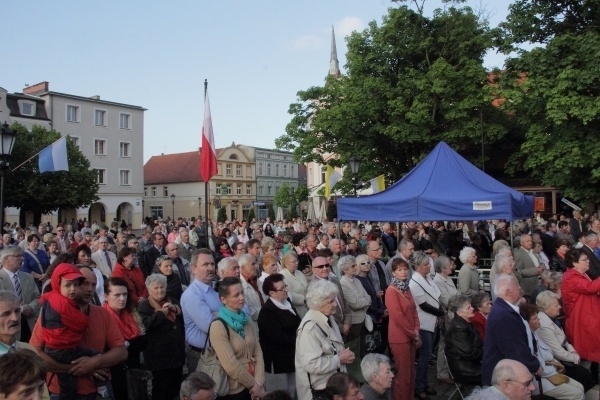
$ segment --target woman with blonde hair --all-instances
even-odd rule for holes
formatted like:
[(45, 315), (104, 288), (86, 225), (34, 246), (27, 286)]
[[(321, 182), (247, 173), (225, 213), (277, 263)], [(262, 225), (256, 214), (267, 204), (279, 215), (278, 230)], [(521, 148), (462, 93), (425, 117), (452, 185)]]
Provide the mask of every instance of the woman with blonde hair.
[(296, 309), (300, 317), (303, 318), (307, 311), (305, 299), (308, 283), (306, 278), (302, 272), (298, 271), (298, 257), (296, 253), (291, 251), (282, 256), (282, 267), (281, 274), (283, 275), (285, 283), (288, 287), (288, 294), (293, 305)]

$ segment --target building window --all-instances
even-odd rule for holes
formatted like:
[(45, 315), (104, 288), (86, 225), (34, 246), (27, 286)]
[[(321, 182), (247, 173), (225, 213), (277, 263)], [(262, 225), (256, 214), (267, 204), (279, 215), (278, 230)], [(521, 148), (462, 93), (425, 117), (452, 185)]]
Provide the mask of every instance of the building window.
[(131, 185), (130, 180), (130, 175), (131, 171), (129, 170), (120, 170), (120, 185), (123, 186), (127, 186)]
[(120, 122), (119, 125), (120, 129), (131, 129), (131, 116), (130, 114), (120, 113), (120, 119), (119, 117)]
[(321, 170), (321, 183), (325, 183), (326, 169), (326, 167), (322, 167)]
[(226, 185), (226, 194), (231, 195), (232, 193), (232, 186), (230, 183)]
[(275, 176), (277, 176), (278, 178), (279, 174), (279, 164), (276, 164), (275, 167)]
[(242, 186), (241, 184), (237, 184), (236, 187), (236, 193), (237, 195), (241, 195), (242, 193)]
[(168, 197), (169, 195), (168, 187), (167, 186), (163, 186), (163, 197)]
[(95, 139), (94, 143), (94, 154), (97, 156), (105, 156), (106, 154), (106, 140), (100, 139)]
[(95, 125), (98, 126), (106, 126), (106, 111), (102, 110), (95, 110), (94, 117)]
[(130, 158), (131, 156), (130, 147), (131, 149), (131, 143), (127, 142), (120, 142), (120, 157), (125, 158)]
[(69, 139), (70, 139), (72, 144), (75, 146), (80, 147), (80, 138), (76, 136), (70, 136), (69, 134)]
[(152, 187), (152, 197), (156, 197), (156, 187)]
[(283, 176), (286, 177), (287, 177), (287, 165), (284, 165), (283, 168)]
[(246, 169), (246, 178), (252, 178), (251, 166), (247, 166)]
[(294, 175), (294, 167), (292, 164), (290, 167), (290, 177), (292, 177), (293, 179)]
[(271, 176), (271, 165), (269, 162), (267, 165), (267, 176)]
[(150, 206), (150, 215), (152, 219), (163, 218), (163, 207), (161, 206)]
[(232, 165), (230, 164), (226, 164), (226, 176), (231, 176), (232, 174)]
[(106, 184), (106, 170), (104, 169), (96, 169), (97, 177), (97, 184), (102, 185)]
[(259, 163), (258, 175), (261, 176), (262, 176), (263, 172), (263, 164), (261, 163)]
[(67, 105), (67, 114), (66, 118), (67, 122), (79, 122), (79, 107), (72, 105)]
[(238, 160), (238, 156), (235, 154), (231, 154), (233, 155), (230, 155), (229, 159), (234, 160)]
[(267, 195), (270, 196), (272, 195), (272, 188), (273, 187), (269, 186), (267, 188)]
[(258, 188), (259, 196), (262, 196), (263, 194), (263, 187), (261, 184)]
[(147, 187), (144, 187), (144, 197), (147, 197)]
[(34, 116), (36, 111), (35, 107), (35, 103), (31, 102), (21, 101), (19, 101), (21, 115), (32, 116)]
[(251, 195), (251, 184), (247, 184), (246, 187), (246, 195)]
[(242, 175), (242, 166), (240, 165), (236, 165), (236, 175), (237, 177), (241, 177)]
[(216, 194), (218, 195), (222, 194), (221, 191), (221, 186), (222, 185), (218, 184), (216, 186)]

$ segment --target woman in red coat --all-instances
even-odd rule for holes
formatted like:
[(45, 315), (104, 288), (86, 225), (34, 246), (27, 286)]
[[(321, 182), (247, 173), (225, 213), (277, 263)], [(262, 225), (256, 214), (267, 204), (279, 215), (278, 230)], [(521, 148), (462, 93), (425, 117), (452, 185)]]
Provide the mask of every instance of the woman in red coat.
[(589, 268), (590, 262), (586, 253), (579, 249), (570, 249), (565, 256), (565, 263), (568, 269), (564, 274), (562, 284), (562, 297), (566, 320), (565, 325), (565, 330), (568, 340), (578, 352), (582, 359), (594, 362), (600, 362), (600, 348), (596, 340), (592, 340), (600, 331), (600, 296), (600, 278), (593, 281), (586, 273)]
[(136, 308), (142, 298), (148, 298), (148, 292), (145, 283), (145, 278), (141, 269), (135, 265), (135, 260), (136, 250), (128, 247), (124, 247), (119, 252), (117, 256), (117, 261), (111, 277), (119, 277), (124, 279), (127, 283), (129, 290), (129, 297), (135, 306)]
[(393, 389), (393, 400), (412, 400), (414, 396), (416, 372), (415, 363), (416, 349), (421, 346), (421, 339), (419, 335), (420, 326), (415, 303), (408, 285), (409, 267), (405, 260), (399, 258), (392, 260), (392, 280), (386, 291), (385, 302), (390, 317), (388, 339), (394, 361), (399, 372), (396, 376)]

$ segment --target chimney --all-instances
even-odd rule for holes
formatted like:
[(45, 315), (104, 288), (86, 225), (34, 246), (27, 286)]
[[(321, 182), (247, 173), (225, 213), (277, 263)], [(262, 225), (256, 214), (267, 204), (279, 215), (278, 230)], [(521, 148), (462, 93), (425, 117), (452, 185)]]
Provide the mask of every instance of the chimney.
[(49, 91), (49, 82), (45, 81), (25, 88), (24, 87), (23, 92), (24, 94), (35, 95)]
[(99, 101), (100, 100), (100, 96), (99, 95), (95, 95), (90, 97), (92, 100), (96, 100)]

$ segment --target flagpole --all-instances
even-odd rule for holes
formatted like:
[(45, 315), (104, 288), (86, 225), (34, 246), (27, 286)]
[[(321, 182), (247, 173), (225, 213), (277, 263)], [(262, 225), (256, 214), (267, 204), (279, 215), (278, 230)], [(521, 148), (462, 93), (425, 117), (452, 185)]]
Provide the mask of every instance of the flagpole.
[[(209, 184), (208, 180), (204, 182), (205, 184), (205, 223), (206, 241), (206, 245), (208, 249), (209, 247), (209, 192)], [(204, 84), (204, 99), (206, 103), (207, 90), (207, 87), (208, 83), (206, 78)], [(202, 151), (206, 151), (209, 149), (202, 149)]]

